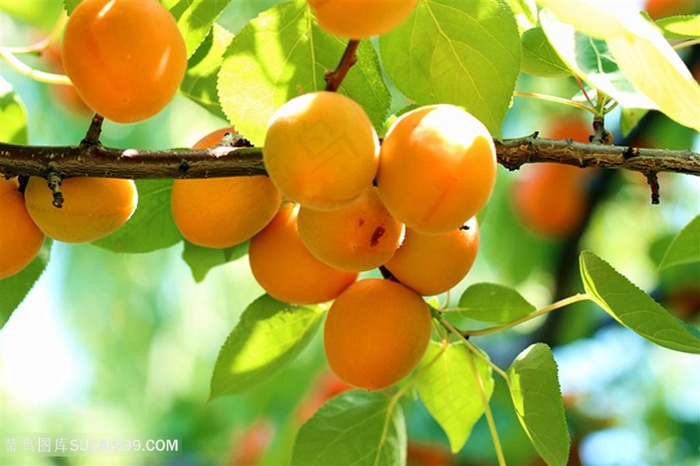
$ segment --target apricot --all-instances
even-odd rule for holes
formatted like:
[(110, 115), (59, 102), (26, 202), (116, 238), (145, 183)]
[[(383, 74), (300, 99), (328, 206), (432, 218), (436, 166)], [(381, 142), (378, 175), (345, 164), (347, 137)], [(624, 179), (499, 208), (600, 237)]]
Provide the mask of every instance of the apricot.
[(678, 15), (683, 15), (697, 13), (698, 5), (697, 0), (646, 0), (644, 8), (651, 18), (656, 19), (669, 16)]
[(135, 184), (132, 180), (84, 177), (63, 179), (61, 187), (64, 199), (63, 206), (59, 209), (52, 205), (53, 197), (44, 179), (33, 177), (29, 180), (25, 193), (25, 200), (28, 212), (39, 228), (50, 238), (67, 243), (79, 243), (95, 241), (112, 233), (118, 229), (131, 217), (137, 206), (138, 196)]
[(303, 244), (297, 228), (298, 205), (286, 203), (268, 225), (251, 239), (249, 247), (249, 261), (252, 272), (257, 281), (268, 294), (281, 301), (300, 304), (311, 304), (329, 301), (335, 298), (356, 280), (358, 273), (337, 270), (316, 259)]
[(370, 186), (376, 173), (379, 153), (379, 141), (371, 122), (361, 106), (351, 99), (338, 93), (322, 91), (301, 95), (287, 102), (276, 111), (270, 120), (263, 148), (263, 160), (270, 178), (281, 192), (290, 199), (306, 207), (316, 209), (331, 209), (349, 203)]
[(39, 252), (43, 244), (45, 236), (31, 218), (25, 206), (24, 198), (18, 190), (18, 185), (14, 179), (8, 180), (0, 175), (0, 279), (8, 278), (25, 268)]
[[(213, 248), (227, 248), (244, 242), (264, 228), (278, 211), (281, 203), (281, 195), (266, 175), (206, 179), (174, 180), (171, 197), (171, 208), (175, 222), (179, 230), (188, 241), (201, 246)], [(225, 128), (211, 133), (194, 145), (193, 149), (202, 149), (218, 144), (226, 133), (235, 130), (231, 128)]]
[(379, 167), (376, 181), (382, 200), (391, 214), (408, 227), (422, 233), (445, 233), (458, 228), (481, 210), (489, 199), (495, 183), (497, 166), (495, 148), (489, 131), (479, 120), (459, 107), (442, 104), (421, 107), (408, 112), (401, 116), (391, 125), (382, 144)]
[(525, 226), (536, 234), (550, 238), (562, 238), (570, 235), (578, 229), (585, 218), (588, 196), (586, 189), (587, 177), (583, 170), (577, 167), (553, 163), (542, 163), (521, 168), (521, 172), (513, 183), (511, 190), (512, 204), (516, 213)]
[(327, 264), (339, 269), (351, 271), (363, 271), (375, 268), (389, 260), (399, 246), (403, 232), (403, 225), (392, 217), (381, 202), (375, 187), (370, 187), (354, 201), (347, 205), (331, 211), (322, 211), (309, 209), (302, 206), (298, 216), (298, 228), (300, 236), (305, 245), (316, 258)]
[(312, 9), (322, 29), (334, 35), (350, 39), (363, 39), (388, 32), (406, 20), (418, 4), (418, 0), (307, 0)]
[(479, 230), (476, 218), (471, 218), (462, 229), (456, 229), (447, 233), (436, 235), (427, 235), (408, 229), (402, 244), (391, 259), (385, 265), (386, 269), (400, 282), (420, 294), (426, 296), (439, 294), (449, 290), (460, 282), (467, 274), (472, 267), (477, 255), (479, 240)]
[(187, 53), (185, 43), (174, 18), (167, 9), (156, 0), (84, 0), (75, 9), (69, 18), (63, 35), (62, 54), (64, 67), (77, 92), (94, 111), (113, 121), (121, 123), (133, 123), (152, 117), (167, 105), (177, 91), (184, 76), (187, 65)]
[(427, 305), (419, 295), (397, 282), (379, 279), (365, 279), (354, 283), (333, 302), (326, 318), (324, 329), (324, 349), (330, 368), (345, 382), (356, 387), (369, 390), (377, 390), (391, 386), (409, 374), (418, 365), (426, 350), (431, 336), (431, 316)]

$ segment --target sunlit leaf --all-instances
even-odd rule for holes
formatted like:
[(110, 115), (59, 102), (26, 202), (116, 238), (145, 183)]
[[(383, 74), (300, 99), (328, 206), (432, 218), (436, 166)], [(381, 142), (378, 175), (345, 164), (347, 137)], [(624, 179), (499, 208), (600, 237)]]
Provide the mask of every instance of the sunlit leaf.
[[(253, 20), (236, 35), (226, 53), (219, 75), (218, 92), (223, 110), (231, 123), (255, 145), (262, 145), (270, 117), (277, 108), (292, 98), (304, 93), (325, 89), (324, 72), (336, 68), (348, 42), (337, 38), (322, 31), (314, 21), (305, 0), (297, 0), (279, 4), (261, 14)], [(369, 41), (362, 41), (357, 52), (357, 63), (349, 72), (339, 90), (359, 103), (365, 110), (376, 128), (381, 128), (389, 107), (390, 99), (373, 46)]]
[(10, 84), (0, 76), (0, 122), (0, 141), (16, 144), (28, 144), (27, 118), (27, 113), (23, 103)]
[(64, 5), (59, 1), (46, 1), (42, 2), (32, 1), (0, 0), (0, 10), (31, 25), (42, 29), (48, 31), (53, 27), (63, 10)]
[(218, 99), (217, 88), (218, 73), (221, 67), (222, 59), (224, 53), (233, 38), (233, 34), (215, 24), (210, 33), (189, 61), (189, 66), (180, 88), (182, 94), (186, 96), (212, 113), (226, 119)]
[(570, 441), (559, 383), (557, 366), (549, 347), (542, 343), (536, 343), (527, 348), (516, 358), (507, 372), (511, 397), (519, 420), (536, 450), (542, 458), (549, 466), (566, 465), (569, 457)]
[(211, 399), (221, 396), (245, 392), (269, 378), (276, 372), (291, 362), (310, 341), (320, 324), (323, 314), (322, 309), (317, 306), (297, 306), (278, 301), (265, 294), (248, 306), (241, 316), (240, 320), (225, 342), (218, 356), (211, 381)]
[(674, 239), (665, 254), (659, 266), (660, 270), (677, 265), (700, 262), (700, 215), (698, 215), (687, 225), (683, 229)]
[(229, 248), (221, 249), (214, 249), (196, 245), (185, 240), (182, 256), (183, 259), (188, 265), (196, 282), (202, 282), (209, 271), (216, 266), (223, 265), (244, 256), (247, 252), (248, 246), (248, 242), (243, 243)]
[(650, 297), (613, 268), (609, 264), (590, 252), (585, 251), (580, 254), (580, 270), (585, 289), (595, 302), (619, 322), (645, 338), (659, 345), (671, 349), (691, 353), (700, 353), (700, 332), (677, 319)]
[(700, 38), (700, 14), (688, 15), (673, 16), (660, 19), (656, 21), (656, 25), (662, 28), (663, 35), (670, 39), (695, 39)]
[(432, 340), (418, 370), (423, 371), (416, 384), (420, 397), (429, 412), (447, 434), (452, 452), (455, 453), (461, 449), (469, 437), (474, 425), (485, 412), (479, 385), (472, 367), (472, 362), (479, 373), (486, 399), (490, 399), (494, 388), (494, 382), (489, 364), (470, 353), (468, 349), (460, 343), (445, 346)]
[(507, 0), (514, 14), (521, 34), (537, 25), (537, 6), (535, 0)]
[(520, 69), (521, 50), (519, 33), (513, 12), (504, 0), (463, 1), (459, 0), (426, 0), (419, 3), (413, 14), (403, 24), (379, 38), (382, 63), (391, 81), (408, 97), (420, 104), (448, 103), (462, 106), (485, 124), (494, 137), (500, 137), (501, 125), (510, 103)]
[(400, 466), (406, 464), (406, 429), (404, 416), (399, 404), (394, 404), (388, 396), (381, 392), (369, 392), (354, 390), (339, 395), (326, 402), (300, 429), (295, 443), (291, 462), (292, 466), (361, 465), (395, 465)]
[(208, 34), (214, 22), (231, 0), (161, 0), (161, 2), (177, 19), (178, 27), (183, 36), (187, 47), (188, 57), (194, 53)]
[(4, 326), (16, 308), (20, 305), (44, 271), (48, 263), (52, 245), (52, 241), (47, 238), (44, 243), (40, 252), (32, 261), (29, 265), (16, 274), (12, 276), (0, 280), (0, 329)]
[(136, 211), (132, 216), (120, 229), (108, 236), (91, 243), (95, 245), (114, 252), (137, 253), (144, 253), (166, 248), (175, 244), (182, 239), (173, 218), (170, 203), (170, 195), (172, 187), (172, 180), (136, 180), (138, 192), (138, 206)]
[(559, 57), (552, 47), (543, 31), (541, 27), (535, 27), (523, 33), (521, 38), (523, 50), (521, 67), (524, 72), (537, 76), (550, 77), (560, 77), (572, 75), (568, 67)]
[(470, 286), (466, 289), (460, 298), (459, 309), (465, 317), (476, 320), (498, 324), (509, 322), (524, 316), (536, 310), (535, 306), (523, 298), (516, 290), (499, 284), (485, 283), (478, 283)]

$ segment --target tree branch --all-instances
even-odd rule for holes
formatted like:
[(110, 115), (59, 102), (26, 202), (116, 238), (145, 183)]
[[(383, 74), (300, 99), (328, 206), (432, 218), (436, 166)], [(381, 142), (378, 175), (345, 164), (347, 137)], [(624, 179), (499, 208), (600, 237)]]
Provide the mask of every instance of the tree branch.
[[(0, 143), (0, 172), (8, 176), (46, 176), (52, 172), (63, 178), (81, 176), (141, 179), (194, 178), (265, 175), (261, 148), (235, 147), (219, 147), (203, 150), (143, 150), (108, 148), (100, 144), (67, 146), (28, 146)], [(687, 150), (648, 149), (635, 147), (578, 143), (567, 140), (541, 139), (535, 134), (527, 137), (510, 139), (495, 143), (499, 163), (509, 169), (514, 170), (527, 163), (552, 162), (584, 167), (596, 167), (636, 171), (647, 175), (651, 173), (672, 172), (700, 176), (700, 154)]]

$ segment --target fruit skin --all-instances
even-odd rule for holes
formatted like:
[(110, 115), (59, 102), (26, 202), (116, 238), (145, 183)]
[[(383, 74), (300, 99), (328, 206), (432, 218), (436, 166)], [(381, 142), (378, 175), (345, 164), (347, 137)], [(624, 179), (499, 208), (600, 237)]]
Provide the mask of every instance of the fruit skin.
[(263, 149), (263, 160), (270, 178), (284, 196), (308, 208), (319, 209), (330, 209), (339, 207), (352, 201), (371, 185), (377, 169), (379, 150), (379, 141), (371, 122), (361, 106), (346, 96), (333, 92), (320, 91), (299, 96), (281, 106), (274, 114), (269, 123)]
[(331, 211), (320, 211), (301, 207), (298, 217), (298, 227), (301, 238), (305, 245), (316, 258), (331, 266), (342, 270), (355, 271), (366, 271), (380, 266), (390, 259), (399, 246), (404, 230), (403, 225), (392, 217), (381, 202), (375, 187), (370, 187), (354, 201), (347, 205)]
[(472, 218), (466, 225), (467, 229), (458, 229), (439, 235), (426, 235), (407, 229), (403, 243), (391, 259), (384, 265), (398, 281), (424, 296), (436, 295), (447, 291), (459, 283), (467, 274), (473, 265), (477, 255), (479, 242), (479, 230), (476, 218)]
[[(171, 206), (175, 222), (179, 230), (188, 241), (201, 246), (213, 248), (227, 248), (244, 242), (264, 228), (275, 215), (281, 205), (281, 195), (267, 176), (242, 176), (210, 179), (174, 180), (172, 189)], [(226, 133), (236, 131), (232, 128), (224, 128), (211, 133), (194, 145), (193, 149), (201, 149), (218, 144)]]
[(137, 206), (138, 196), (134, 180), (84, 177), (63, 179), (61, 187), (64, 199), (63, 206), (59, 209), (52, 205), (53, 197), (43, 178), (31, 177), (25, 190), (25, 200), (28, 212), (39, 228), (52, 239), (68, 243), (79, 243), (95, 241), (112, 233), (118, 229), (131, 217)]
[(86, 103), (105, 118), (120, 123), (132, 123), (144, 120), (156, 114), (168, 104), (180, 86), (187, 66), (187, 53), (185, 44), (174, 17), (157, 0), (84, 0), (73, 12), (69, 18), (64, 32), (62, 53), (64, 67), (76, 90)]
[(334, 35), (350, 39), (363, 39), (388, 32), (403, 22), (408, 17), (418, 4), (418, 0), (308, 0), (320, 25), (324, 30)]
[(335, 298), (356, 280), (358, 274), (335, 269), (323, 263), (314, 257), (303, 244), (298, 232), (297, 225), (298, 206), (287, 202), (266, 227), (251, 239), (248, 256), (251, 269), (257, 281), (269, 295), (281, 301), (299, 304), (311, 304), (329, 301)]
[(422, 359), (430, 339), (431, 331), (431, 316), (427, 305), (419, 295), (397, 282), (379, 279), (366, 279), (354, 283), (333, 302), (326, 319), (324, 329), (324, 349), (331, 369), (343, 380), (353, 386), (369, 390), (378, 390), (391, 386), (409, 374)]
[(488, 200), (495, 185), (497, 165), (494, 143), (489, 132), (481, 122), (459, 107), (442, 104), (421, 107), (405, 113), (392, 124), (382, 144), (379, 167), (376, 182), (383, 202), (395, 218), (418, 232), (434, 234), (445, 233), (458, 228), (482, 209)]
[(30, 217), (25, 206), (24, 198), (18, 190), (18, 186), (14, 179), (8, 180), (0, 176), (0, 279), (8, 278), (25, 268), (39, 252), (43, 244), (45, 236)]

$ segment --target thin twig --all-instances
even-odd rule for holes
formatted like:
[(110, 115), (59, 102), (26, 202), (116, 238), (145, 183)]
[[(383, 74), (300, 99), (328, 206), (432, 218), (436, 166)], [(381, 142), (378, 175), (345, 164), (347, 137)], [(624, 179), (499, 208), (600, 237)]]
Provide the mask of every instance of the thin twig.
[(326, 86), (324, 90), (334, 92), (338, 90), (342, 82), (350, 69), (357, 61), (357, 57), (356, 52), (360, 42), (359, 40), (350, 40), (344, 52), (338, 65), (335, 70), (326, 72), (325, 76)]
[(101, 115), (95, 113), (92, 119), (88, 130), (84, 138), (81, 142), (81, 146), (85, 147), (100, 144), (100, 138), (102, 126), (104, 119)]

